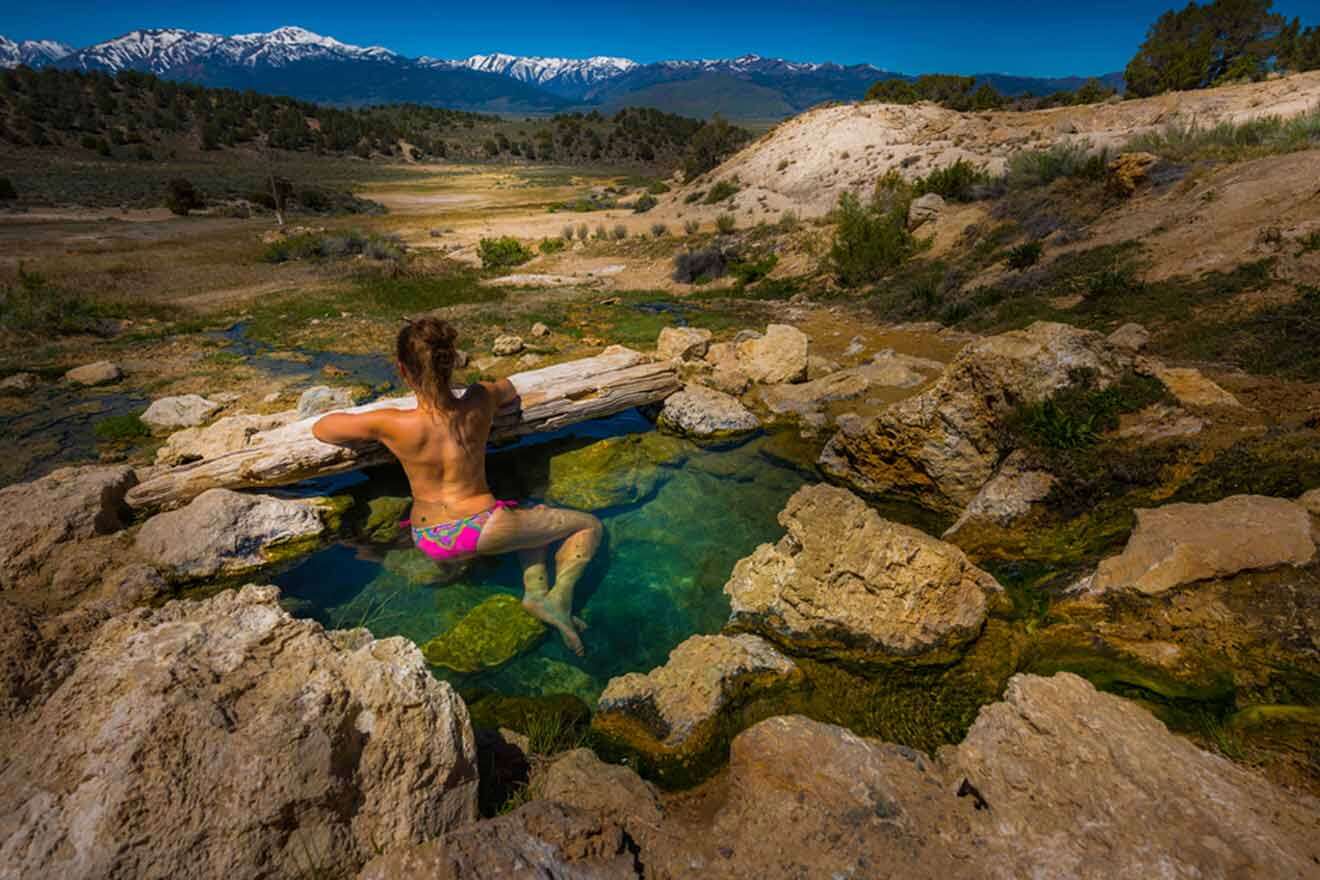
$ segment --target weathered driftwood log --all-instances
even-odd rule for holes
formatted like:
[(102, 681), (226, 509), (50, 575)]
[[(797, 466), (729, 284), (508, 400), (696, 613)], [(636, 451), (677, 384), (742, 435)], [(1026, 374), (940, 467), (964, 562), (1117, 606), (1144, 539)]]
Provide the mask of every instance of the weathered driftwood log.
[[(650, 362), (639, 353), (616, 345), (597, 356), (510, 376), (520, 398), (497, 414), (491, 439), (505, 440), (614, 414), (642, 405), (659, 402), (681, 387), (672, 363)], [(247, 447), (214, 458), (175, 467), (145, 479), (129, 492), (126, 502), (137, 511), (177, 507), (211, 488), (253, 488), (285, 485), (316, 477), (358, 469), (391, 460), (389, 452), (375, 442), (348, 447), (324, 444), (314, 438), (310, 430), (319, 415), (253, 436)], [(407, 408), (415, 405), (414, 397), (384, 399), (346, 411), (359, 412), (386, 407)]]

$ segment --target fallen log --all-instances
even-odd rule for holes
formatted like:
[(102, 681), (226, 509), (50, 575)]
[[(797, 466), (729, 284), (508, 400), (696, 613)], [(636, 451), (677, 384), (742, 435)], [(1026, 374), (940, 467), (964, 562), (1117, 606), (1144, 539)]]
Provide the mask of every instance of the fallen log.
[[(615, 345), (597, 356), (509, 376), (520, 396), (497, 414), (492, 431), (492, 441), (502, 441), (619, 413), (638, 406), (659, 402), (682, 387), (672, 363), (652, 362), (638, 352)], [(173, 467), (150, 476), (129, 491), (125, 501), (137, 512), (178, 507), (210, 488), (236, 489), (280, 486), (391, 461), (392, 455), (378, 443), (339, 446), (321, 443), (310, 432), (318, 415), (253, 436), (246, 447), (213, 458)], [(414, 396), (380, 400), (345, 411), (360, 412), (387, 407), (408, 408), (416, 405)]]

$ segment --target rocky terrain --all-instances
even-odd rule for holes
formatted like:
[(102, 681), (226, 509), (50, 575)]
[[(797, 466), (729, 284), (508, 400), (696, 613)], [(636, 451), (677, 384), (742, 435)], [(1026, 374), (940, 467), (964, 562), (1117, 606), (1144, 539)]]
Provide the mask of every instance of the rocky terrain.
[[(0, 232), (26, 242), (54, 229), (36, 256), (71, 291), (104, 274), (127, 238), (159, 254), (204, 239), (252, 283), (234, 295), (194, 280), (192, 312), (145, 312), (58, 334), (46, 345), (6, 325), (0, 415), (26, 431), (7, 462), (0, 574), (0, 877), (1003, 877), (1314, 877), (1320, 862), (1320, 378), (1309, 346), (1319, 224), (1314, 193), (1297, 190), (1320, 153), (1310, 141), (1287, 151), (1213, 158), (1107, 157), (1090, 178), (939, 200), (914, 195), (898, 220), (931, 240), (868, 286), (845, 285), (823, 252), (845, 222), (828, 213), (844, 190), (870, 190), (889, 169), (922, 176), (959, 158), (1010, 170), (1014, 151), (1074, 139), (1116, 147), (1177, 117), (1231, 122), (1308, 110), (1320, 96), (1320, 80), (1309, 74), (1190, 94), (1018, 114), (958, 114), (929, 104), (829, 106), (783, 125), (700, 179), (674, 184), (648, 212), (615, 205), (598, 215), (640, 225), (727, 212), (799, 219), (720, 232), (571, 235), (516, 265), (471, 267), (492, 236), (548, 240), (565, 221), (548, 210), (576, 190), (487, 175), (481, 194), (395, 185), (378, 227), (418, 253), (376, 270), (367, 254), (256, 265), (262, 249), (336, 230), (254, 235), (253, 219), (7, 220)], [(599, 678), (538, 648), (551, 638), (511, 593), (474, 586), (397, 545), (410, 500), (382, 449), (327, 447), (309, 434), (320, 413), (357, 406), (408, 406), (382, 352), (402, 318), (433, 310), (464, 326), (463, 379), (511, 376), (523, 404), (499, 417), (489, 476), (498, 491), (618, 518), (606, 562), (647, 551), (661, 588), (638, 613), (705, 612), (664, 646), (630, 645), (649, 660)], [(320, 624), (308, 598), (268, 586), (331, 546), (330, 566), (369, 563), (400, 583), (437, 629), (381, 629), (389, 609), (367, 606)], [(759, 504), (769, 474), (782, 478), (769, 529), (716, 565), (686, 546), (746, 539), (701, 518), (701, 504)], [(707, 249), (741, 276), (673, 280), (672, 257)], [(702, 475), (659, 522), (640, 522), (669, 480)], [(1089, 194), (1088, 212), (1035, 237), (1028, 224)], [(687, 199), (735, 175), (740, 188), (722, 204)], [(77, 267), (62, 261), (75, 234), (96, 239)], [(623, 433), (589, 420), (625, 414)], [(184, 309), (168, 284), (157, 302)]]

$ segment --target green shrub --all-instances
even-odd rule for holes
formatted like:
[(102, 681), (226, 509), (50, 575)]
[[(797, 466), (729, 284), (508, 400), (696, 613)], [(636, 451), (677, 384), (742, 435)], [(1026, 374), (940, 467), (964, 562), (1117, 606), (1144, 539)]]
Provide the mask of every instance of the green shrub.
[(1096, 377), (1092, 371), (1078, 370), (1071, 377), (1070, 385), (1043, 402), (1021, 405), (1008, 420), (1008, 430), (1031, 445), (1046, 449), (1063, 450), (1082, 448), (1096, 443), (1103, 432), (1118, 428), (1120, 414), (1135, 411), (1166, 398), (1167, 392), (1158, 380), (1130, 373), (1104, 390), (1096, 389)]
[(561, 231), (561, 238), (566, 242), (571, 241), (574, 236), (574, 227), (570, 224), (564, 226)]
[(647, 193), (653, 195), (658, 195), (667, 193), (671, 191), (671, 187), (669, 185), (662, 181), (657, 180), (650, 183), (647, 187)]
[(739, 285), (744, 286), (756, 283), (764, 278), (774, 269), (778, 262), (778, 255), (771, 253), (755, 260), (741, 260), (732, 262), (729, 266), (729, 271), (736, 279)]
[(509, 235), (498, 238), (483, 238), (479, 240), (478, 253), (484, 269), (502, 269), (520, 265), (531, 259), (534, 254), (517, 239)]
[(609, 233), (607, 227), (602, 223), (596, 225), (593, 235), (593, 238), (597, 240), (607, 240), (609, 237)]
[(1093, 274), (1086, 279), (1087, 297), (1095, 299), (1125, 294), (1140, 286), (1136, 267), (1128, 263), (1116, 262), (1115, 263)]
[(588, 225), (584, 223), (577, 225), (576, 231), (578, 239), (581, 241), (586, 241), (590, 235), (590, 231)]
[(193, 184), (185, 178), (174, 178), (168, 182), (165, 205), (174, 215), (185, 216), (192, 210), (199, 209), (204, 206), (203, 202)]
[(13, 200), (17, 199), (18, 195), (16, 190), (9, 178), (5, 177), (0, 177), (0, 200)]
[(721, 234), (730, 234), (736, 229), (736, 219), (731, 213), (723, 213), (718, 215), (715, 222), (717, 231)]
[(685, 221), (683, 226), (685, 234), (690, 236), (696, 234), (700, 228), (700, 222), (694, 219), (690, 219)]
[(1227, 122), (1208, 127), (1195, 123), (1173, 123), (1161, 130), (1142, 134), (1128, 141), (1123, 150), (1149, 152), (1175, 162), (1206, 160), (1232, 161), (1310, 149), (1320, 144), (1320, 104), (1306, 112), (1292, 117), (1266, 116), (1237, 123)]
[(613, 237), (617, 240), (625, 240), (628, 236), (628, 228), (623, 224), (616, 224), (613, 228)]
[(704, 204), (713, 205), (725, 201), (735, 195), (740, 191), (740, 187), (734, 182), (727, 180), (721, 180), (714, 185), (704, 199)]
[(1040, 241), (1031, 241), (1018, 245), (1010, 250), (1007, 259), (1007, 264), (1009, 268), (1020, 271), (1035, 265), (1039, 262), (1044, 247)]
[(666, 236), (668, 233), (668, 228), (665, 223), (657, 222), (651, 225), (650, 230), (652, 234), (655, 238), (660, 238)]
[(92, 331), (96, 328), (97, 312), (92, 302), (80, 295), (49, 283), (41, 275), (26, 272), (20, 265), (15, 283), (5, 283), (0, 289), (0, 326), (12, 331), (48, 335), (66, 335)]
[(635, 202), (633, 208), (634, 213), (645, 213), (652, 209), (658, 204), (658, 200), (653, 196), (648, 193), (639, 197)]
[(784, 233), (790, 233), (796, 230), (800, 224), (800, 220), (798, 214), (794, 211), (790, 209), (784, 211), (780, 216), (777, 225), (779, 230)]
[(916, 249), (916, 241), (907, 228), (907, 208), (909, 203), (906, 198), (886, 199), (881, 193), (874, 197), (869, 205), (863, 205), (855, 195), (846, 192), (840, 198), (835, 212), (836, 230), (828, 258), (831, 269), (844, 287), (851, 287), (875, 281), (904, 262)]
[(563, 251), (566, 247), (568, 242), (563, 238), (545, 238), (540, 243), (538, 248), (542, 254), (548, 255)]
[(706, 190), (699, 190), (689, 193), (684, 199), (684, 204), (693, 204), (700, 201), (706, 194)]
[(1045, 150), (1023, 150), (1010, 156), (1004, 182), (1011, 188), (1029, 188), (1047, 185), (1057, 179), (1066, 177), (1090, 180), (1103, 180), (1109, 156), (1106, 150), (1093, 152), (1085, 144), (1071, 143), (1059, 143)]
[(137, 414), (126, 414), (106, 417), (95, 422), (93, 426), (93, 433), (100, 440), (107, 442), (125, 442), (150, 436), (150, 429)]
[(969, 202), (975, 199), (974, 187), (990, 183), (990, 177), (984, 170), (973, 165), (968, 160), (960, 159), (945, 167), (934, 170), (927, 175), (914, 181), (912, 186), (915, 196), (933, 192), (947, 199), (962, 202)]

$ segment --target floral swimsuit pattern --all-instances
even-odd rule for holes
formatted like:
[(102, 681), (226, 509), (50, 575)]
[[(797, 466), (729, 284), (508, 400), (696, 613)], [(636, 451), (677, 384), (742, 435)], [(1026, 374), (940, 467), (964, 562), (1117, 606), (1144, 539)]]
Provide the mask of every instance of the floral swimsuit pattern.
[(482, 530), (497, 509), (516, 507), (516, 502), (497, 501), (493, 506), (477, 513), (448, 522), (421, 528), (413, 527), (407, 519), (400, 524), (404, 527), (410, 527), (415, 546), (436, 562), (444, 562), (462, 559), (475, 555)]

